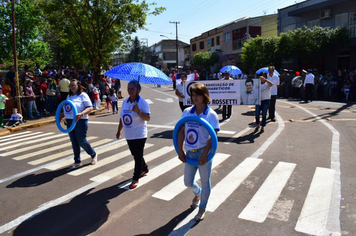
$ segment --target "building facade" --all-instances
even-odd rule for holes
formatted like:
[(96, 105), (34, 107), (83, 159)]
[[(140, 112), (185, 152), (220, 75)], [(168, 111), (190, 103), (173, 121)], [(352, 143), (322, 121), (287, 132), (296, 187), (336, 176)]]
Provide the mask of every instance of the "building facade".
[[(317, 26), (335, 28), (339, 26), (349, 28), (351, 40), (349, 45), (345, 48), (340, 48), (330, 52), (330, 56), (324, 58), (321, 64), (321, 68), (316, 68), (323, 71), (327, 70), (335, 72), (338, 69), (350, 69), (356, 67), (356, 0), (310, 0), (295, 4), (285, 8), (278, 10), (278, 33), (286, 33), (290, 30), (292, 31), (298, 28), (304, 28), (304, 26), (311, 28)], [(303, 62), (303, 58), (297, 58), (292, 61), (293, 66), (298, 67), (296, 69), (301, 66)]]

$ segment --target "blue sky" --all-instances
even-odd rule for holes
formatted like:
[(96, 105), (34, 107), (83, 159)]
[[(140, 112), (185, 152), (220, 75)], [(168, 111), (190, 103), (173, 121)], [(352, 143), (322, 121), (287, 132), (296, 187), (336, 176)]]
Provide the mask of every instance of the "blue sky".
[[(178, 39), (189, 44), (190, 39), (200, 35), (202, 33), (245, 16), (253, 17), (277, 13), (277, 10), (303, 1), (287, 0), (275, 0), (271, 1), (259, 0), (248, 0), (244, 1), (232, 0), (181, 0), (177, 1), (171, 0), (150, 0), (146, 2), (156, 2), (158, 6), (166, 7), (166, 10), (161, 14), (157, 16), (148, 16), (146, 27), (148, 31), (140, 30), (131, 37), (137, 37), (146, 44), (146, 38), (149, 46), (162, 40), (167, 38), (175, 39), (176, 35), (176, 31), (175, 24), (168, 23), (174, 21), (179, 22), (178, 27)], [(159, 35), (164, 35), (168, 37), (162, 37)]]

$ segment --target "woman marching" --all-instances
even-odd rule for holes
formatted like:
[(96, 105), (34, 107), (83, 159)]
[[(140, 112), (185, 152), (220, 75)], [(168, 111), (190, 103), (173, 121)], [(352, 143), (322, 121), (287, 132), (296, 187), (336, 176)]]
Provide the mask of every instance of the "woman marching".
[(144, 148), (147, 137), (147, 123), (150, 119), (150, 111), (148, 103), (144, 99), (139, 96), (140, 90), (141, 92), (141, 87), (138, 81), (133, 80), (128, 83), (127, 91), (130, 96), (123, 101), (120, 116), (120, 121), (116, 135), (117, 139), (121, 139), (121, 132), (123, 128), (124, 130), (126, 139), (130, 150), (135, 160), (135, 164), (132, 182), (128, 188), (133, 189), (137, 187), (140, 178), (145, 175), (149, 171), (146, 163), (143, 156)]
[[(73, 130), (69, 134), (70, 139), (72, 144), (72, 148), (74, 153), (74, 164), (71, 165), (71, 168), (76, 168), (81, 165), (80, 152), (81, 152), (80, 148), (82, 147), (86, 152), (92, 158), (91, 163), (93, 165), (97, 164), (98, 156), (86, 138), (87, 134), (88, 126), (88, 115), (93, 109), (91, 101), (88, 95), (82, 90), (81, 84), (78, 80), (72, 79), (70, 83), (70, 90), (67, 99), (73, 102), (76, 107), (78, 112), (76, 116), (75, 122), (77, 123)], [(64, 115), (66, 119), (67, 124), (67, 128), (69, 128), (73, 121), (73, 108), (69, 105), (64, 106)]]
[(255, 105), (255, 113), (256, 125), (255, 132), (257, 132), (260, 127), (260, 114), (262, 110), (262, 123), (261, 125), (262, 127), (260, 131), (261, 133), (264, 132), (264, 127), (266, 126), (266, 122), (267, 118), (266, 119), (268, 109), (270, 104), (271, 95), (270, 91), (270, 87), (274, 84), (264, 76), (260, 76), (261, 84), (261, 105)]
[[(207, 130), (202, 126), (197, 125), (195, 122), (187, 122), (180, 130), (178, 134), (178, 145), (179, 159), (185, 164), (184, 177), (184, 182), (187, 187), (192, 190), (195, 196), (192, 201), (192, 207), (195, 208), (199, 206), (198, 214), (195, 216), (195, 220), (199, 221), (204, 219), (205, 215), (205, 211), (211, 190), (210, 178), (212, 167), (212, 161), (207, 162), (207, 156), (211, 147), (211, 139)], [(216, 133), (220, 130), (218, 116), (214, 110), (210, 108), (207, 104), (211, 101), (208, 89), (203, 84), (197, 83), (190, 87), (191, 101), (194, 106), (188, 108), (183, 111), (182, 118), (186, 116), (197, 116), (207, 121), (212, 126)], [(199, 166), (194, 166), (187, 163), (186, 164), (185, 157), (199, 161)], [(201, 187), (193, 180), (198, 169), (200, 174), (202, 187)], [(185, 146), (186, 154), (183, 150), (183, 143), (185, 140)]]

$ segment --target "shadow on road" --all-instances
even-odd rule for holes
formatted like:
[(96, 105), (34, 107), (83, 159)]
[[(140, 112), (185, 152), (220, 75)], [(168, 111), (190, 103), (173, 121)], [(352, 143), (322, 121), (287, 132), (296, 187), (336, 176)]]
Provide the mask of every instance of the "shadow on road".
[(166, 131), (161, 132), (157, 133), (155, 133), (149, 138), (160, 138), (169, 139), (173, 139), (173, 130), (168, 130)]
[[(80, 235), (87, 235), (99, 229), (108, 219), (110, 212), (107, 206), (109, 200), (114, 198), (128, 190), (117, 187), (120, 183), (93, 193), (89, 193), (94, 189), (91, 189), (77, 196), (67, 203), (53, 207), (34, 216), (21, 223), (15, 230), (13, 233), (14, 236), (39, 236), (43, 235), (47, 236)], [(121, 183), (127, 182), (126, 180)]]
[[(31, 174), (21, 178), (6, 186), (6, 188), (14, 188), (19, 187), (17, 188), (24, 187), (33, 187), (41, 185), (49, 182), (56, 178), (75, 170), (68, 167), (59, 170), (53, 171), (49, 171), (44, 173), (36, 174)], [(85, 164), (87, 165), (82, 165), (80, 168), (90, 165), (91, 164)]]
[[(350, 107), (354, 105), (352, 103), (348, 103), (346, 104), (345, 104), (334, 111), (326, 113), (319, 115), (317, 115), (323, 119), (332, 118), (344, 110), (348, 109)], [(313, 120), (316, 118), (314, 117), (310, 117), (305, 119), (303, 120)], [(326, 110), (331, 109), (329, 108), (323, 108)]]
[(231, 141), (230, 142), (230, 143), (241, 144), (247, 144), (256, 142), (254, 140), (259, 137), (263, 133), (259, 131), (256, 132), (254, 129), (254, 131), (250, 133), (232, 140), (230, 140), (231, 138), (232, 137), (219, 137), (218, 135), (218, 142), (225, 142), (229, 140)]
[(141, 234), (135, 236), (156, 236), (169, 235), (180, 222), (184, 219), (191, 213), (195, 210), (191, 208), (188, 209), (176, 216), (172, 219), (166, 224), (159, 228), (148, 234)]

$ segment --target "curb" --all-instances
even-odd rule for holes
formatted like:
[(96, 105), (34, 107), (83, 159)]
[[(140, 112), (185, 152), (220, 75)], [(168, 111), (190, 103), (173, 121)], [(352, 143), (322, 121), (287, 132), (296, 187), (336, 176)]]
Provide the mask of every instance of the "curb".
[[(30, 128), (33, 128), (43, 126), (48, 124), (52, 124), (56, 122), (56, 119), (51, 117), (51, 118), (46, 120), (40, 121), (34, 123), (28, 124), (23, 124), (19, 126), (13, 127), (7, 127), (5, 132), (0, 132), (0, 136), (15, 132), (23, 130)], [(101, 108), (97, 110), (93, 110), (89, 115), (94, 115), (100, 113), (106, 109), (105, 107), (101, 107)]]

